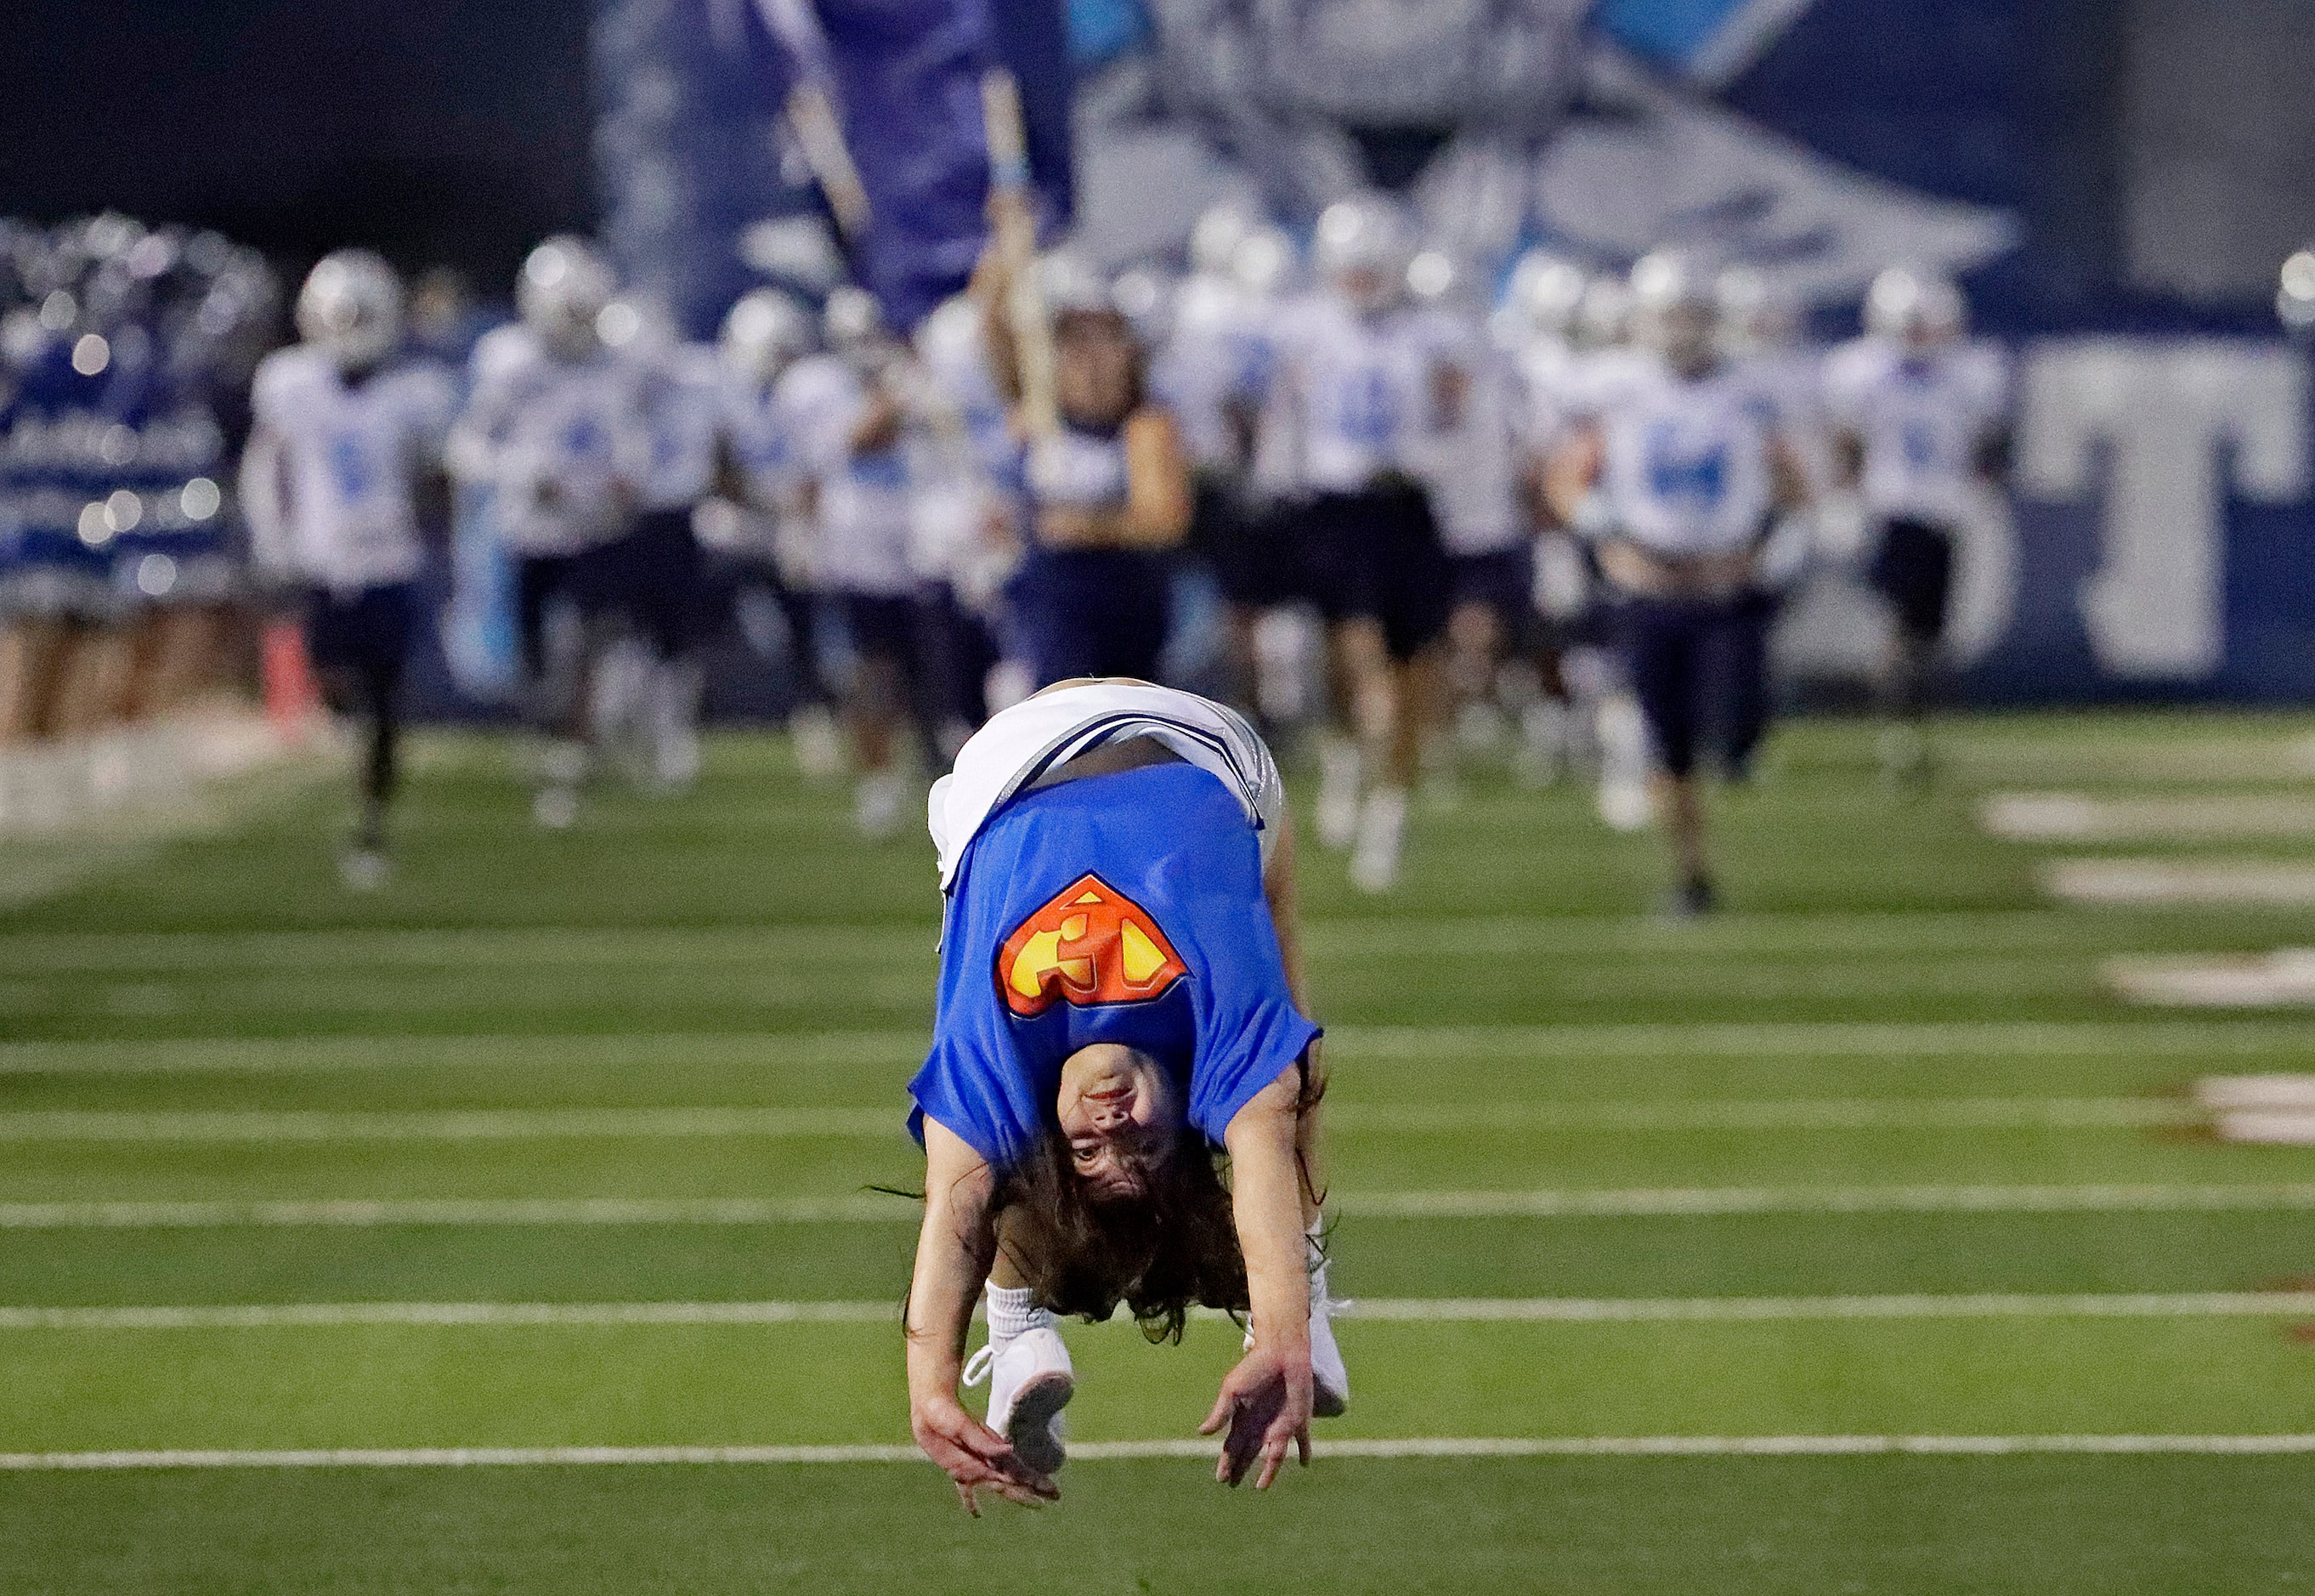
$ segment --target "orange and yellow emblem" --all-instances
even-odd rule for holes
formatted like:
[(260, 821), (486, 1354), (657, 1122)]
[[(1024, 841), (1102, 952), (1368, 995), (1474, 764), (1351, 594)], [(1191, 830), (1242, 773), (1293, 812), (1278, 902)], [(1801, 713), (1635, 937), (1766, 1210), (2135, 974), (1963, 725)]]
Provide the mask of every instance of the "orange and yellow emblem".
[(1013, 930), (998, 953), (996, 973), (998, 988), (1011, 1013), (1026, 1019), (1042, 1014), (1057, 1000), (1081, 1006), (1142, 1001), (1159, 996), (1187, 971), (1149, 912), (1090, 873), (1071, 884)]

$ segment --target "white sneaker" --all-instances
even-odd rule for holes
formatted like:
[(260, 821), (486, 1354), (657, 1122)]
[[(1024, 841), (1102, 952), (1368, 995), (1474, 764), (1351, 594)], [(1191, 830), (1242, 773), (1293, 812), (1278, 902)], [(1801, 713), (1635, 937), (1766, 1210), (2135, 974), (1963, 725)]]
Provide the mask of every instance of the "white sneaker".
[(534, 798), (533, 815), (536, 823), (547, 829), (561, 830), (569, 829), (577, 820), (579, 801), (576, 792), (569, 786), (557, 785), (543, 788)]
[(1074, 1393), (1073, 1368), (1065, 1344), (1056, 1329), (1036, 1325), (999, 1347), (985, 1344), (968, 1363), (963, 1377), (968, 1387), (988, 1380), (990, 1387), (987, 1426), (1004, 1437), (1024, 1466), (1048, 1476), (1060, 1470), (1066, 1459), (1063, 1410)]
[(796, 710), (790, 717), (789, 725), (794, 757), (801, 771), (809, 780), (820, 781), (832, 779), (841, 771), (846, 758), (840, 733), (832, 714), (823, 705), (809, 705)]
[(1326, 741), (1320, 749), (1321, 785), (1315, 815), (1317, 833), (1321, 845), (1335, 851), (1348, 851), (1356, 840), (1360, 814), (1361, 757), (1357, 744), (1335, 737)]
[(341, 882), (348, 890), (359, 892), (373, 891), (383, 886), (388, 879), (391, 870), (389, 860), (383, 851), (373, 847), (357, 846), (348, 848), (339, 858), (339, 873)]
[(902, 778), (894, 773), (881, 773), (862, 777), (856, 793), (855, 824), (862, 835), (873, 840), (885, 840), (895, 835), (902, 824), (906, 789)]
[(1354, 849), (1348, 871), (1353, 885), (1363, 892), (1379, 893), (1389, 891), (1397, 880), (1407, 802), (1404, 788), (1378, 788), (1368, 794), (1358, 813)]

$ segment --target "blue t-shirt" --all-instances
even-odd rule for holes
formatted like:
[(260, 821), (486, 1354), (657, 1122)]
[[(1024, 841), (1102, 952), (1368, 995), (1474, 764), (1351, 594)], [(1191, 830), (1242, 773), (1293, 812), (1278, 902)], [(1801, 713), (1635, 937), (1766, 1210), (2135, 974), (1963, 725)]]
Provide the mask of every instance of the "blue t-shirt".
[(989, 820), (971, 844), (949, 895), (934, 1047), (911, 1085), (913, 1133), (929, 1114), (1000, 1168), (1020, 1157), (1055, 1125), (1060, 1066), (1072, 1052), (1095, 1042), (1122, 1043), (1154, 1056), (1184, 1086), (1188, 1122), (1218, 1145), (1236, 1113), (1299, 1059), (1320, 1030), (1295, 1009), (1264, 889), (1257, 838), (1237, 798), (1212, 775), (1186, 764), (1167, 764), (1069, 782), (1018, 797)]

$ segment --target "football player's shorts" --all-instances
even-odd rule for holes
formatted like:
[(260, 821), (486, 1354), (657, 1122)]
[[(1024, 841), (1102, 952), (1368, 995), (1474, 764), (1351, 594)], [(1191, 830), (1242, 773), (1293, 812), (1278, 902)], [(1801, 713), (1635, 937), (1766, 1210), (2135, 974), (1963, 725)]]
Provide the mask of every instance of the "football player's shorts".
[(1492, 612), (1508, 646), (1518, 647), (1532, 634), (1538, 618), (1533, 598), (1534, 564), (1531, 543), (1525, 539), (1512, 547), (1479, 554), (1449, 555), (1455, 607), (1479, 607)]
[(1732, 767), (1741, 767), (1765, 725), (1766, 626), (1751, 594), (1730, 598), (1677, 599), (1629, 596), (1615, 610), (1619, 651), (1627, 676), (1650, 731), (1662, 767), (1677, 777), (1692, 772), (1699, 750), (1708, 740), (1717, 745)]
[(1366, 619), (1380, 625), (1392, 658), (1406, 661), (1421, 652), (1443, 634), (1453, 603), (1453, 573), (1436, 528), (1427, 496), (1418, 483), (1390, 479), (1355, 492), (1322, 494), (1309, 504), (1303, 519), (1303, 548), (1311, 596), (1328, 622)]
[(369, 681), (397, 681), (406, 660), (417, 605), (413, 583), (395, 583), (340, 593), (326, 588), (308, 589), (305, 608), (305, 629), (308, 656), (316, 671), (351, 673)]
[(1920, 519), (1898, 517), (1888, 521), (1868, 570), (1868, 581), (1891, 603), (1902, 634), (1918, 642), (1932, 643), (1941, 635), (1947, 624), (1955, 559), (1954, 541), (1948, 530)]
[(1264, 609), (1288, 604), (1307, 597), (1307, 575), (1302, 565), (1299, 504), (1282, 503), (1258, 506), (1248, 503), (1222, 483), (1202, 478), (1199, 483), (1191, 536), (1191, 550), (1207, 563), (1226, 602), (1243, 609)]

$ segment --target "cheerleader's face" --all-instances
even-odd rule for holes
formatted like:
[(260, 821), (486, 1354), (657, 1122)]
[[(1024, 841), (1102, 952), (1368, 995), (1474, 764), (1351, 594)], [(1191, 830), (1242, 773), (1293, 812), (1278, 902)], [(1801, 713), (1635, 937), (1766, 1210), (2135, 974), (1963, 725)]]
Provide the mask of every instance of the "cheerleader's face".
[(1135, 403), (1139, 352), (1132, 332), (1122, 317), (1104, 313), (1076, 313), (1059, 317), (1056, 327), (1055, 373), (1058, 403), (1066, 418), (1081, 426), (1105, 430), (1122, 423)]
[(1116, 1044), (1095, 1044), (1072, 1054), (1063, 1064), (1057, 1104), (1060, 1127), (1069, 1144), (1072, 1171), (1098, 1201), (1117, 1201), (1139, 1196), (1148, 1189), (1148, 1173), (1170, 1157), (1184, 1118), (1180, 1093), (1170, 1075), (1150, 1056)]

